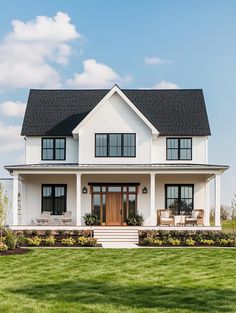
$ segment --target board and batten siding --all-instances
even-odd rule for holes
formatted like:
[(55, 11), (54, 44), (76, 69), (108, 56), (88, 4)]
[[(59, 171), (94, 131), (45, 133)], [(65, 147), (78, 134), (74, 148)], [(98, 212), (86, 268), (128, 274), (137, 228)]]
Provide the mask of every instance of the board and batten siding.
[[(142, 164), (151, 163), (151, 130), (117, 93), (115, 94), (105, 102), (103, 106), (81, 127), (79, 134), (79, 140), (80, 144), (79, 151), (79, 156), (80, 164), (133, 164)], [(95, 157), (95, 133), (136, 133), (136, 157), (99, 157)]]
[(208, 162), (208, 138), (205, 136), (183, 136), (184, 139), (185, 138), (192, 138), (192, 160), (167, 160), (166, 157), (166, 139), (169, 138), (181, 138), (182, 136), (174, 137), (176, 136), (159, 136), (159, 137), (153, 140), (152, 151), (152, 163), (182, 163), (207, 164)]
[(65, 137), (61, 136), (62, 138), (66, 138), (66, 160), (64, 161), (62, 160), (58, 161), (48, 160), (50, 161), (45, 160), (41, 160), (41, 149), (42, 137), (36, 136), (29, 136), (31, 137), (26, 137), (26, 148), (25, 150), (26, 164), (48, 163), (59, 163), (57, 162), (64, 163), (78, 163), (78, 140), (73, 138), (74, 137)]

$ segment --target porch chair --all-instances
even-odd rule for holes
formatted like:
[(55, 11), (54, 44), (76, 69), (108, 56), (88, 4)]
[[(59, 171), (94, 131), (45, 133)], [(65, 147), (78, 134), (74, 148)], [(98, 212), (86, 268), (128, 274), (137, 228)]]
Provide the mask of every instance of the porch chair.
[(61, 221), (61, 225), (71, 225), (72, 219), (71, 217), (72, 213), (71, 211), (67, 211), (63, 213)]
[(186, 216), (185, 220), (185, 224), (188, 225), (204, 225), (204, 210), (202, 209), (195, 209), (197, 210), (192, 210), (192, 212), (191, 216)]
[(36, 218), (36, 221), (37, 225), (48, 225), (49, 220), (50, 216), (50, 212), (44, 211), (46, 212), (42, 212), (41, 215), (41, 217), (40, 218)]
[(172, 211), (167, 209), (161, 209), (157, 210), (157, 225), (170, 225), (168, 226), (174, 225), (174, 218), (172, 214)]

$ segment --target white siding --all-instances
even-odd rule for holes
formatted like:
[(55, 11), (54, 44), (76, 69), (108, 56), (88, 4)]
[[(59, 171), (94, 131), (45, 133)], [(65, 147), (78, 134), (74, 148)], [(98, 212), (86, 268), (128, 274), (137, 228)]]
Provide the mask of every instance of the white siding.
[(152, 162), (155, 163), (189, 163), (202, 164), (206, 164), (208, 163), (207, 154), (208, 138), (204, 136), (205, 137), (201, 136), (190, 137), (188, 138), (192, 138), (192, 160), (185, 160), (181, 161), (181, 160), (176, 161), (166, 160), (166, 138), (169, 138), (164, 136), (159, 136), (158, 138), (153, 140), (152, 153)]
[[(102, 164), (106, 163), (113, 164), (133, 164), (151, 163), (151, 130), (129, 106), (125, 102), (118, 94), (114, 94), (86, 123), (80, 130), (79, 138), (80, 142), (79, 157), (81, 164)], [(136, 158), (95, 158), (95, 133), (136, 133)]]
[(35, 136), (37, 137), (27, 137), (26, 140), (26, 147), (25, 151), (26, 155), (26, 164), (48, 163), (54, 163), (52, 162), (59, 163), (78, 163), (78, 140), (75, 139), (71, 137), (66, 137), (66, 160), (64, 161), (42, 161), (41, 158), (41, 137)]
[[(42, 188), (42, 184), (67, 184), (67, 211), (72, 211), (72, 218), (74, 225), (76, 221), (76, 182), (75, 175), (38, 175), (22, 175), (24, 179), (25, 189), (25, 204), (23, 210), (24, 210), (25, 222), (27, 224), (31, 224), (32, 220), (35, 221), (35, 218), (39, 218), (41, 215)], [(61, 215), (56, 218), (61, 219)]]

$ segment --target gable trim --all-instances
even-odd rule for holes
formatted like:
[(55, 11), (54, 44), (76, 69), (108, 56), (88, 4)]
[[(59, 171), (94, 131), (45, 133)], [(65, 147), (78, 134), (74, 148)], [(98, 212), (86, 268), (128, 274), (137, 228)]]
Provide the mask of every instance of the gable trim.
[(79, 132), (86, 122), (91, 119), (102, 106), (106, 103), (109, 98), (116, 93), (124, 100), (127, 104), (140, 118), (151, 130), (153, 135), (159, 136), (159, 132), (153, 125), (141, 112), (129, 99), (120, 88), (116, 85), (114, 85), (111, 89), (105, 96), (89, 113), (73, 130), (72, 132), (73, 136), (79, 135)]

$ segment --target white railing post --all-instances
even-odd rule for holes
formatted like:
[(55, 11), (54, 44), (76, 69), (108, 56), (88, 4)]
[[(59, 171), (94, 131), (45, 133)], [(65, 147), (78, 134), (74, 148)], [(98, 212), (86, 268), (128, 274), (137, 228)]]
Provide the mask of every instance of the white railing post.
[(221, 174), (217, 173), (218, 174), (215, 174), (215, 208), (215, 226), (221, 226)]
[(76, 173), (76, 226), (81, 226), (81, 173)]
[(204, 226), (210, 226), (210, 187), (209, 183), (210, 184), (208, 179), (206, 180), (205, 191), (205, 204), (204, 221)]
[(155, 199), (155, 173), (151, 173), (150, 176), (150, 206), (151, 222), (151, 226), (156, 226), (157, 222), (156, 220), (156, 216)]
[(19, 190), (18, 192), (19, 179), (18, 174), (14, 174), (13, 179), (13, 217), (12, 222), (13, 220), (13, 225), (18, 225), (18, 196)]

